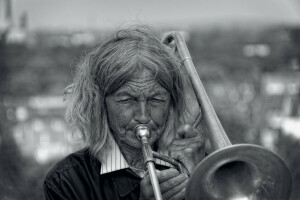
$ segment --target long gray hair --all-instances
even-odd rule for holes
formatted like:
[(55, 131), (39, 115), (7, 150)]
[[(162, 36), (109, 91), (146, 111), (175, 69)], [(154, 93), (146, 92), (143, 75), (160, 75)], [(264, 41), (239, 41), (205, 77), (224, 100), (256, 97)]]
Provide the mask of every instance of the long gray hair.
[(115, 91), (123, 84), (130, 79), (134, 71), (145, 68), (152, 72), (156, 81), (170, 93), (171, 99), (171, 108), (168, 121), (168, 129), (160, 139), (160, 144), (166, 145), (172, 141), (174, 137), (170, 132), (179, 122), (180, 118), (186, 107), (184, 89), (184, 73), (181, 68), (181, 63), (174, 54), (171, 48), (161, 43), (159, 39), (145, 26), (136, 27), (118, 31), (115, 35), (106, 41), (100, 44), (85, 56), (81, 63), (79, 63), (74, 80), (72, 84), (72, 89), (67, 98), (68, 104), (66, 115), (67, 121), (74, 127), (78, 128), (82, 135), (85, 142), (89, 148), (92, 155), (101, 160), (103, 156), (109, 147), (111, 135), (107, 118), (107, 112), (105, 102), (106, 96)]

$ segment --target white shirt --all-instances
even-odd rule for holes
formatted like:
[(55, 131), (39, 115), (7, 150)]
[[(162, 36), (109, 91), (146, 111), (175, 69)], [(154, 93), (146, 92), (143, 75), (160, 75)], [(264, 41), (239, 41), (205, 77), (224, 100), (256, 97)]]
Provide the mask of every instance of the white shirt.
[[(109, 151), (107, 152), (105, 162), (102, 163), (101, 167), (100, 174), (104, 174), (128, 168), (132, 169), (135, 173), (141, 177), (144, 177), (146, 171), (134, 168), (135, 167), (129, 166), (129, 165), (122, 154), (117, 144), (113, 138), (112, 141), (112, 146), (111, 151)], [(156, 163), (162, 165), (170, 167), (172, 165), (164, 161), (157, 159), (155, 159)], [(167, 152), (164, 153), (160, 152), (159, 153), (167, 156)]]

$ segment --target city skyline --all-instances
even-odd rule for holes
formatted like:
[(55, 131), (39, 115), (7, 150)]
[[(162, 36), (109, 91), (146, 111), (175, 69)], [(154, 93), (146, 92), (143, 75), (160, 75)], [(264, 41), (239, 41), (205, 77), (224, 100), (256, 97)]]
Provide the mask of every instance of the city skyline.
[[(167, 26), (178, 26), (187, 28), (196, 25), (203, 26), (207, 25), (242, 24), (246, 22), (264, 23), (293, 24), (300, 25), (300, 6), (293, 1), (273, 0), (270, 4), (270, 0), (233, 0), (219, 1), (215, 0), (207, 1), (187, 0), (189, 1), (169, 0), (161, 1), (155, 0), (151, 1), (139, 0), (122, 1), (112, 0), (113, 1), (95, 0), (84, 1), (80, 0), (54, 0), (50, 1), (32, 0), (24, 0), (20, 1), (12, 0), (12, 8), (13, 22), (14, 26), (18, 26), (20, 16), (27, 12), (28, 16), (28, 28), (32, 30), (37, 29), (69, 29), (74, 30), (115, 28), (127, 23), (138, 22), (149, 24), (149, 25), (162, 27)], [(6, 0), (0, 0), (2, 3)]]

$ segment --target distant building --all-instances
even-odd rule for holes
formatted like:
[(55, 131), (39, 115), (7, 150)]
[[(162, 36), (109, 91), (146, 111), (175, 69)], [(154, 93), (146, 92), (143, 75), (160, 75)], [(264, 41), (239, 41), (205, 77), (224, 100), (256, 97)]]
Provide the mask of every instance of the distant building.
[(19, 44), (25, 42), (27, 37), (27, 30), (28, 22), (27, 13), (25, 12), (24, 11), (20, 17), (20, 23), (17, 25), (13, 24), (13, 17), (11, 0), (0, 0), (0, 35), (2, 40), (3, 38), (8, 43), (15, 43)]
[(12, 15), (11, 4), (11, 0), (0, 0), (0, 33), (1, 35), (6, 32), (9, 31), (12, 25)]

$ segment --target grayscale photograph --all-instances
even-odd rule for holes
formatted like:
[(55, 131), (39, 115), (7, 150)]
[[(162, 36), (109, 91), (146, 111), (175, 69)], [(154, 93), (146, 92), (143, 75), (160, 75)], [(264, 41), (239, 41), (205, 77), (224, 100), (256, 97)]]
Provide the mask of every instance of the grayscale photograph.
[(7, 200), (300, 200), (300, 0), (292, 0), (132, 0), (0, 0), (0, 200)]

